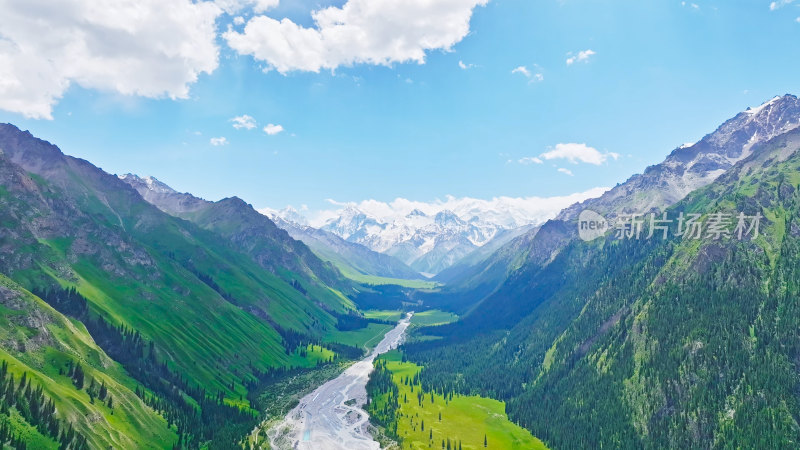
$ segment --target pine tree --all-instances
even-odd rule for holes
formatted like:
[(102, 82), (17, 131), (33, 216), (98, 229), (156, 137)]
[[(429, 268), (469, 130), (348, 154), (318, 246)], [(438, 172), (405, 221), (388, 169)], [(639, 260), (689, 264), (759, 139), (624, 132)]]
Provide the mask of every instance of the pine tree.
[(84, 385), (84, 372), (79, 362), (75, 367), (74, 372), (72, 377), (75, 385), (78, 390), (83, 389)]

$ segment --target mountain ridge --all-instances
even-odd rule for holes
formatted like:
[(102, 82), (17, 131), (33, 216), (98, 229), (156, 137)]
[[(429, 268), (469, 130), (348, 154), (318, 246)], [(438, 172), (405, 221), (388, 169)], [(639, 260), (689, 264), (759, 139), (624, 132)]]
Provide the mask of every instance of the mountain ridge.
[[(556, 228), (556, 222), (575, 223), (581, 210), (590, 209), (611, 220), (620, 214), (658, 212), (684, 198), (687, 193), (709, 184), (738, 162), (749, 156), (753, 148), (781, 134), (800, 127), (800, 100), (792, 94), (774, 97), (761, 105), (738, 113), (696, 143), (683, 145), (670, 152), (662, 163), (650, 166), (641, 174), (636, 174), (598, 197), (572, 204), (557, 214), (551, 225)], [(577, 239), (577, 227), (569, 227), (570, 236), (566, 239), (559, 237), (557, 242), (543, 242), (553, 236), (561, 234), (536, 236), (533, 232), (517, 237), (480, 262), (448, 273), (449, 288), (456, 296), (478, 285), (484, 286), (481, 291), (488, 295), (524, 263), (543, 264), (572, 239)], [(695, 167), (696, 174), (683, 177)], [(480, 301), (474, 296), (469, 296), (470, 301)], [(444, 301), (438, 296), (437, 302)], [(453, 302), (444, 300), (447, 305)]]
[(373, 251), (360, 244), (348, 241), (331, 232), (284, 219), (276, 214), (267, 212), (267, 214), (277, 226), (287, 231), (292, 237), (305, 243), (322, 259), (330, 262), (340, 268), (347, 277), (349, 271), (352, 276), (358, 274), (393, 279), (417, 280), (423, 278), (419, 273), (393, 256)]
[[(535, 258), (523, 263), (497, 290), (457, 323), (428, 330), (440, 339), (408, 344), (404, 349), (409, 360), (425, 367), (421, 374), (423, 388), (446, 393), (478, 393), (507, 401), (509, 416), (554, 448), (618, 447), (643, 448), (709, 448), (723, 446), (750, 448), (791, 448), (800, 436), (800, 405), (795, 399), (800, 382), (797, 297), (800, 280), (800, 128), (796, 127), (752, 146), (751, 151), (711, 183), (692, 192), (668, 208), (671, 217), (697, 212), (705, 220), (718, 213), (762, 218), (759, 231), (721, 239), (705, 236), (698, 240), (675, 236), (676, 224), (666, 239), (617, 239), (613, 232), (589, 242), (572, 238), (545, 262)], [(541, 228), (561, 224), (575, 231), (575, 223), (553, 220)]]

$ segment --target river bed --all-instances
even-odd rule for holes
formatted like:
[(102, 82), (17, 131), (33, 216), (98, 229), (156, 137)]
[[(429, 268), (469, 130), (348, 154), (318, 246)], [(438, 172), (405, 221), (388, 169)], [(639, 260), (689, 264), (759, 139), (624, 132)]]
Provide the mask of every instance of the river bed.
[(320, 450), (379, 450), (379, 444), (368, 433), (369, 416), (363, 409), (367, 399), (366, 385), (376, 357), (397, 347), (403, 341), (413, 313), (409, 313), (395, 328), (388, 332), (377, 346), (364, 358), (350, 367), (336, 378), (325, 383), (300, 400), (299, 404), (279, 423), (268, 431), (271, 447), (275, 449)]

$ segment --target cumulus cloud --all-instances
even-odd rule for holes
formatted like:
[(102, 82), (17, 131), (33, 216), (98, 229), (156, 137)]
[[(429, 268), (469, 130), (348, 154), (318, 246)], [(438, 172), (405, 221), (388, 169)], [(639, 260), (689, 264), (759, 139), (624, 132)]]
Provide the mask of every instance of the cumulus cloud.
[(778, 0), (770, 3), (770, 10), (773, 11), (783, 7), (789, 5), (795, 1), (793, 0)]
[(284, 127), (278, 124), (273, 124), (271, 123), (269, 124), (263, 128), (263, 130), (266, 134), (271, 136), (276, 135), (284, 131)]
[(280, 20), (264, 15), (258, 15), (250, 19), (242, 32), (229, 30), (222, 35), (229, 46), (240, 54), (250, 55), (281, 73), (293, 71), (317, 71), (361, 63), (377, 65), (389, 65), (393, 63), (413, 61), (422, 64), (428, 51), (438, 49), (448, 51), (468, 34), (473, 8), (487, 4), (488, 0), (349, 0), (340, 7), (328, 7), (312, 12), (313, 27), (304, 27), (286, 18)]
[[(354, 208), (383, 223), (389, 223), (403, 218), (416, 209), (430, 216), (446, 210), (451, 211), (468, 221), (472, 216), (478, 216), (487, 221), (498, 224), (506, 228), (514, 228), (530, 224), (540, 224), (555, 217), (562, 209), (575, 203), (600, 196), (610, 188), (598, 187), (585, 191), (562, 196), (544, 197), (495, 197), (491, 199), (479, 199), (467, 197), (456, 197), (450, 196), (429, 202), (416, 201), (400, 198), (387, 202), (371, 199), (358, 202), (340, 202), (333, 200), (327, 200), (334, 207), (329, 209), (303, 211), (311, 226), (321, 227), (329, 220), (339, 216), (345, 208)], [(275, 210), (264, 208), (260, 212), (267, 213)]]
[(596, 165), (600, 165), (604, 163), (610, 158), (615, 160), (619, 158), (620, 154), (612, 152), (602, 153), (596, 149), (583, 144), (573, 143), (559, 143), (551, 150), (541, 154), (540, 158), (546, 160), (551, 160), (564, 159), (574, 164), (581, 162)]
[(463, 61), (459, 60), (458, 64), (461, 69), (463, 70), (467, 70), (472, 68), (476, 66), (473, 64), (465, 64)]
[(526, 77), (530, 77), (532, 73), (528, 70), (526, 66), (518, 66), (511, 71), (512, 74), (521, 74), (525, 76)]
[(224, 11), (229, 14), (234, 14), (248, 7), (252, 7), (253, 11), (257, 13), (262, 13), (279, 5), (279, 0), (215, 0), (214, 2)]
[(211, 73), (218, 65), (218, 52), (215, 21), (222, 11), (215, 3), (186, 0), (107, 0), (100, 6), (92, 0), (62, 0), (56, 8), (47, 0), (5, 0), (0, 3), (0, 109), (18, 113), (30, 118), (52, 119), (52, 109), (70, 85), (77, 84), (84, 87), (147, 97), (187, 98), (190, 84), (195, 82), (201, 73)]
[(228, 144), (227, 138), (223, 137), (214, 137), (216, 138), (211, 138), (209, 142), (211, 146), (223, 146)]
[(565, 174), (569, 176), (573, 176), (573, 174), (571, 170), (564, 168), (558, 168), (557, 171), (561, 173)]
[(596, 54), (596, 52), (590, 49), (585, 50), (581, 51), (576, 55), (568, 54), (568, 57), (566, 61), (566, 65), (571, 65), (577, 62), (588, 62), (590, 57)]
[(235, 117), (229, 120), (232, 122), (235, 129), (245, 129), (249, 130), (256, 127), (256, 120), (252, 117), (246, 114)]

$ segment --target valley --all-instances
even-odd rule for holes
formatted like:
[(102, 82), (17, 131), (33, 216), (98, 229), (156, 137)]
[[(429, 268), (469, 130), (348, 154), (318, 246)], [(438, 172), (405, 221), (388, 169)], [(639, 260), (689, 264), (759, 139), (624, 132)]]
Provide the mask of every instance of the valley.
[[(791, 448), (800, 438), (798, 298), (800, 294), (800, 100), (788, 94), (737, 114), (695, 143), (679, 146), (662, 161), (598, 196), (567, 207), (547, 219), (509, 228), (445, 211), (429, 214), (419, 210), (381, 222), (349, 207), (321, 230), (260, 212), (237, 196), (213, 201), (177, 191), (153, 177), (110, 174), (8, 123), (0, 126), (0, 445), (18, 448), (289, 449), (523, 449), (607, 447), (653, 448), (706, 447)], [(577, 212), (585, 207), (616, 225), (589, 240), (578, 234)], [(624, 233), (625, 218), (641, 208), (652, 220), (640, 222), (641, 234)], [(693, 235), (684, 229), (692, 216)]]
[(279, 448), (315, 449), (321, 448), (330, 449), (355, 450), (380, 448), (368, 433), (369, 417), (362, 407), (367, 402), (365, 386), (369, 378), (376, 358), (401, 344), (414, 313), (410, 312), (392, 329), (385, 335), (368, 356), (352, 365), (336, 378), (327, 382), (300, 400), (298, 405), (280, 422), (267, 431), (272, 447)]

